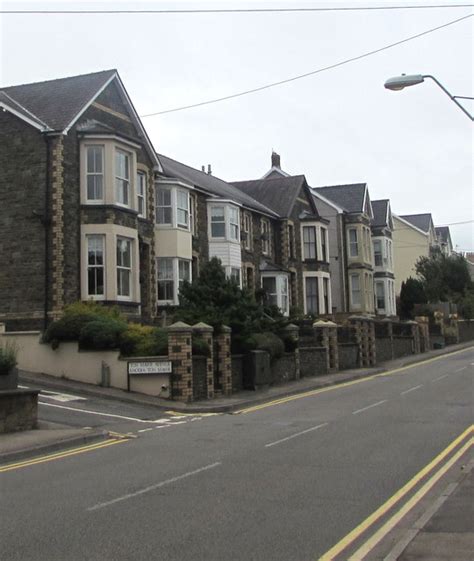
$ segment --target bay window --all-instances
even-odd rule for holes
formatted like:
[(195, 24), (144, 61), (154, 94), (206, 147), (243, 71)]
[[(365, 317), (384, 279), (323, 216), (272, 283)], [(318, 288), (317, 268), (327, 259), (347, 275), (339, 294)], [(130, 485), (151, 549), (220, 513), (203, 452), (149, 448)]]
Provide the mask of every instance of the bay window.
[(235, 267), (231, 267), (230, 270), (230, 279), (240, 286), (241, 278), (241, 272), (240, 268)]
[(303, 232), (303, 252), (304, 260), (316, 259), (317, 254), (316, 251), (316, 226), (303, 226), (302, 230)]
[(348, 230), (349, 240), (349, 256), (352, 257), (357, 257), (359, 253), (358, 244), (358, 233), (356, 228), (351, 228)]
[(377, 310), (381, 310), (384, 311), (386, 306), (385, 299), (385, 290), (384, 283), (382, 282), (376, 282), (375, 284), (376, 302), (376, 306)]
[(180, 289), (184, 281), (189, 282), (191, 281), (191, 262), (188, 260), (178, 259), (178, 285)]
[(189, 195), (187, 191), (177, 190), (177, 223), (178, 227), (188, 228), (189, 224)]
[(211, 206), (211, 238), (225, 238), (225, 206)]
[(228, 207), (229, 217), (229, 236), (231, 240), (235, 241), (239, 241), (240, 237), (239, 212), (237, 208), (233, 207)]
[(123, 298), (129, 299), (131, 296), (131, 275), (132, 265), (131, 250), (132, 240), (127, 238), (117, 237), (116, 252), (117, 282), (117, 296)]
[(103, 298), (105, 294), (104, 286), (105, 274), (105, 235), (86, 235), (87, 251), (87, 295), (93, 298)]
[(162, 187), (158, 187), (156, 191), (156, 202), (157, 206), (156, 213), (156, 220), (158, 224), (168, 225), (172, 225), (172, 211), (171, 192), (171, 188)]
[(138, 215), (143, 218), (146, 218), (146, 213), (147, 213), (146, 209), (147, 205), (146, 206), (147, 190), (147, 180), (146, 182), (147, 177), (144, 172), (138, 172), (136, 178), (137, 176), (137, 180), (136, 187), (137, 191)]
[(322, 261), (327, 262), (329, 261), (328, 254), (328, 248), (327, 229), (325, 228), (321, 228), (321, 248), (322, 252), (321, 259)]
[(272, 275), (266, 274), (262, 276), (262, 287), (265, 292), (266, 298), (266, 303), (270, 306), (277, 306), (283, 315), (288, 315), (289, 311), (288, 282), (288, 274), (276, 274)]
[(323, 313), (327, 314), (331, 313), (329, 295), (330, 290), (329, 287), (329, 278), (324, 277), (323, 280), (323, 296), (324, 308)]
[(374, 258), (374, 262), (375, 266), (382, 266), (383, 262), (382, 245), (382, 241), (380, 240), (374, 240), (373, 242)]
[(305, 277), (305, 314), (318, 315), (319, 313), (319, 296), (318, 277), (314, 276), (309, 277)]
[(270, 223), (267, 219), (261, 218), (261, 229), (262, 249), (262, 253), (266, 255), (270, 255), (270, 247), (271, 249), (270, 240)]
[(244, 241), (244, 245), (245, 249), (249, 250), (251, 249), (252, 235), (252, 218), (249, 213), (245, 212), (243, 215), (243, 225)]
[(173, 263), (173, 258), (157, 258), (158, 289), (158, 301), (174, 302), (174, 286)]
[(86, 187), (87, 193), (86, 197), (88, 201), (100, 202), (104, 200), (104, 147), (101, 145), (88, 145), (86, 148)]
[(350, 278), (350, 282), (351, 302), (353, 307), (361, 308), (361, 291), (360, 278), (359, 274), (351, 274), (349, 278)]
[(121, 150), (117, 149), (115, 151), (115, 177), (116, 199), (117, 203), (124, 206), (130, 206), (130, 154)]

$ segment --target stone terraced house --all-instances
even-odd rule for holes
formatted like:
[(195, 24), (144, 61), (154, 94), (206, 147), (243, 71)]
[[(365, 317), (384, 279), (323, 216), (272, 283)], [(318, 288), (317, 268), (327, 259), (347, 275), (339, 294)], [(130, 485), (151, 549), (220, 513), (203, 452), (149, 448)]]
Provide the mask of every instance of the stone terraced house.
[(0, 92), (0, 206), (2, 210), (0, 218), (0, 321), (6, 323), (8, 329), (43, 328), (50, 319), (60, 316), (64, 306), (80, 299), (93, 299), (116, 305), (132, 316), (152, 317), (156, 304), (155, 275), (154, 202), (153, 193), (154, 173), (162, 171), (159, 160), (117, 72), (110, 70), (86, 75), (4, 88)]
[(266, 186), (253, 182), (230, 183), (156, 153), (116, 70), (0, 89), (0, 203), (2, 210), (0, 217), (0, 320), (11, 330), (44, 328), (50, 320), (60, 317), (64, 306), (81, 299), (98, 301), (117, 306), (132, 318), (154, 321), (167, 309), (179, 303), (179, 284), (196, 276), (203, 261), (218, 256), (228, 276), (255, 291), (263, 289), (268, 301), (287, 315), (292, 304), (313, 315), (330, 313), (332, 307), (326, 222), (319, 214), (304, 176), (270, 179)]

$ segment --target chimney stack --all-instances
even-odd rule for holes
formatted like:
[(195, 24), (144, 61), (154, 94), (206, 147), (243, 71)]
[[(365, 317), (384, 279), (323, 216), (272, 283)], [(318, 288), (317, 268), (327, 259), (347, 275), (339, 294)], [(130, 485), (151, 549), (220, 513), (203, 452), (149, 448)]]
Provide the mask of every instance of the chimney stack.
[(208, 175), (212, 175), (211, 164), (208, 164), (208, 168), (207, 173)]
[(281, 169), (280, 159), (280, 155), (273, 151), (272, 150), (271, 159), (271, 163), (272, 167), (277, 167), (275, 168)]
[(201, 171), (205, 173), (205, 165), (202, 165), (201, 167)]

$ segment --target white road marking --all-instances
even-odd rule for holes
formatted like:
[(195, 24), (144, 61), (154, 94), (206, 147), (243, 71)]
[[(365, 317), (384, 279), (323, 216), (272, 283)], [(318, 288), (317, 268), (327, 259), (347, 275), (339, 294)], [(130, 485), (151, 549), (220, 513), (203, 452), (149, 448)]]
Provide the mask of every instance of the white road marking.
[(449, 376), (450, 374), (448, 373), (443, 375), (442, 375), (434, 379), (433, 380), (433, 381), (437, 381), (445, 378)]
[(454, 371), (454, 373), (460, 372), (468, 368), (466, 367), (468, 366), (463, 366), (465, 367), (462, 367)]
[(297, 437), (316, 430), (323, 427), (328, 425), (328, 423), (324, 423), (300, 432), (273, 442), (266, 444), (265, 447), (271, 447), (275, 445), (279, 444)]
[(87, 509), (87, 511), (94, 511), (141, 495), (186, 478), (220, 466), (222, 462), (216, 462), (211, 464), (175, 477), (144, 488), (136, 492), (127, 494), (112, 500), (97, 504)]
[[(49, 403), (39, 402), (39, 404), (51, 407), (63, 409), (72, 411), (100, 416), (114, 418), (142, 423), (150, 424), (154, 424), (158, 421), (140, 419), (124, 416), (113, 414), (81, 409), (77, 408), (63, 406)], [(172, 424), (177, 424), (176, 422)]]
[[(40, 389), (40, 393), (41, 397), (51, 399), (62, 402), (77, 401), (82, 401), (87, 399), (83, 397), (71, 394)], [(18, 385), (18, 389), (29, 389), (29, 386)]]
[(136, 432), (141, 433), (149, 431), (154, 430), (154, 427), (149, 427), (151, 428), (141, 429)]
[(372, 408), (380, 405), (386, 402), (387, 402), (387, 400), (383, 400), (381, 401), (380, 401), (370, 405), (358, 410), (352, 412), (353, 415), (355, 415), (365, 411)]
[(400, 393), (400, 395), (404, 395), (416, 390), (422, 387), (422, 385), (418, 385), (418, 386), (413, 387)]

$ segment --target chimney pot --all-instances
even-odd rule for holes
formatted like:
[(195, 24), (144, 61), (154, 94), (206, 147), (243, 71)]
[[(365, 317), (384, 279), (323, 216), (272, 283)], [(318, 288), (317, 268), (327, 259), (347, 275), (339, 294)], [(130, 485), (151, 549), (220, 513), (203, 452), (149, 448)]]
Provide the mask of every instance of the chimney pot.
[(271, 161), (272, 167), (277, 167), (275, 168), (281, 169), (280, 159), (280, 155), (273, 151), (272, 150)]
[(208, 164), (208, 168), (207, 173), (208, 175), (212, 175), (211, 164)]
[(206, 173), (205, 172), (205, 165), (202, 165), (201, 168), (202, 172)]

